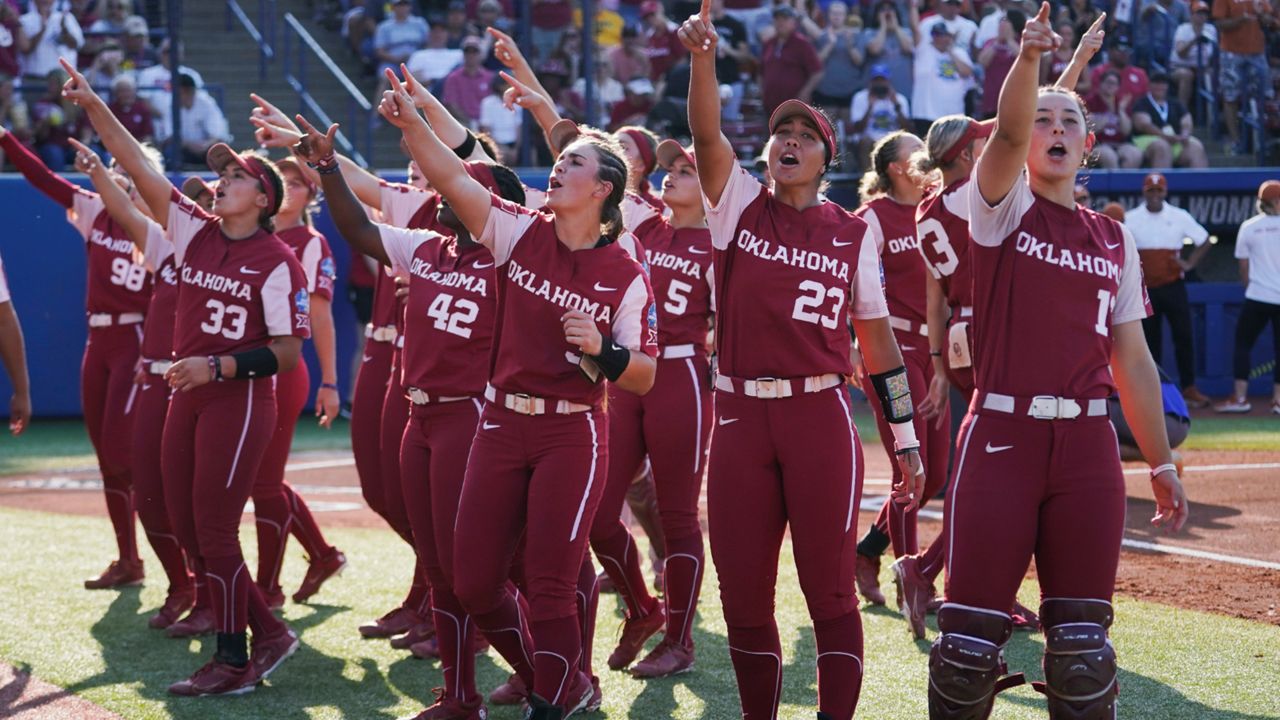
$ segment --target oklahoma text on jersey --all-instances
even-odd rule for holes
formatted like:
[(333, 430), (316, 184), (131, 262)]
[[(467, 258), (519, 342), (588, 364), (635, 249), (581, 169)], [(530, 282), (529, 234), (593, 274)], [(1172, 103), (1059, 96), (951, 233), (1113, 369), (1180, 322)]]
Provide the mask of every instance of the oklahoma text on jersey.
[(245, 301), (252, 301), (252, 286), (244, 282), (231, 279), (221, 275), (199, 270), (194, 270), (188, 265), (184, 265), (182, 269), (182, 280), (184, 284), (192, 285), (216, 292), (224, 293)]
[(523, 267), (514, 259), (507, 263), (508, 277), (514, 285), (523, 289), (554, 304), (567, 309), (580, 311), (590, 316), (596, 321), (602, 323), (612, 323), (612, 307), (583, 297), (577, 293), (553, 284), (548, 280), (539, 280), (537, 274)]
[(846, 283), (850, 282), (850, 268), (847, 262), (815, 252), (797, 247), (787, 247), (776, 245), (772, 241), (755, 236), (750, 230), (742, 228), (735, 242), (739, 248), (762, 259), (829, 274)]
[(1118, 283), (1120, 279), (1120, 266), (1113, 261), (1104, 258), (1066, 249), (1059, 249), (1053, 243), (1042, 241), (1025, 231), (1020, 231), (1016, 240), (1016, 250), (1021, 253), (1059, 267), (1110, 279)]
[(481, 296), (487, 294), (487, 283), (485, 279), (459, 271), (444, 272), (432, 270), (433, 264), (415, 257), (412, 261), (409, 272), (413, 275), (445, 287), (465, 290)]

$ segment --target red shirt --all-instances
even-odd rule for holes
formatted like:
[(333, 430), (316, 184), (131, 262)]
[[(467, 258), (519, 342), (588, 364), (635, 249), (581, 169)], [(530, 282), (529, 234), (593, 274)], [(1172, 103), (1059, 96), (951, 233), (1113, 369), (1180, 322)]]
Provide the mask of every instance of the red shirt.
[(134, 246), (125, 229), (111, 218), (98, 194), (77, 187), (67, 212), (68, 220), (86, 241), (87, 259), (87, 281), (86, 308), (89, 313), (146, 313), (152, 294), (152, 283), (146, 269), (135, 257)]
[(540, 29), (553, 30), (567, 28), (573, 20), (573, 8), (570, 0), (534, 0), (531, 10), (532, 26)]
[(674, 228), (651, 205), (630, 193), (623, 201), (624, 221), (642, 243), (647, 261), (650, 281), (657, 305), (659, 347), (692, 344), (697, 352), (702, 352), (707, 339), (710, 318), (714, 310), (714, 277), (710, 231), (705, 228)]
[(1128, 142), (1130, 135), (1122, 130), (1118, 105), (1121, 99), (1117, 96), (1117, 111), (1111, 111), (1103, 98), (1095, 92), (1086, 98), (1086, 106), (1090, 113), (1098, 142), (1111, 143), (1121, 143)]
[[(16, 43), (18, 33), (20, 25), (16, 11), (10, 19), (0, 22), (0, 75), (6, 75), (12, 77), (19, 77), (21, 72)], [(0, 0), (1, 3), (8, 0)]]
[(1127, 97), (1135, 101), (1147, 94), (1149, 81), (1145, 70), (1131, 64), (1122, 69), (1116, 68), (1108, 62), (1094, 68), (1091, 72), (1091, 87), (1096, 90), (1100, 86), (1102, 77), (1108, 70), (1114, 70), (1120, 75), (1120, 86), (1117, 92), (1117, 102)]
[(491, 360), (491, 385), (503, 391), (599, 406), (604, 398), (604, 382), (591, 383), (579, 369), (580, 350), (564, 340), (562, 317), (567, 310), (579, 310), (593, 317), (599, 331), (623, 348), (657, 356), (657, 312), (647, 276), (620, 241), (572, 252), (557, 239), (553, 214), (531, 210), (494, 196), (486, 227), (478, 240), (492, 251), (498, 266), (504, 269), (500, 276), (494, 347)]
[(739, 165), (730, 174), (717, 208), (708, 206), (708, 221), (714, 249), (719, 367), (721, 374), (741, 378), (796, 378), (831, 373), (850, 374), (848, 316), (864, 320), (888, 315), (881, 283), (879, 262), (873, 241), (867, 238), (867, 224), (829, 200), (801, 211), (775, 200), (771, 192)]
[(154, 129), (153, 118), (149, 106), (143, 100), (135, 100), (130, 106), (123, 106), (113, 101), (109, 106), (111, 112), (134, 138), (144, 140), (150, 138), (154, 135)]
[(645, 52), (650, 61), (650, 79), (656, 81), (665, 77), (668, 71), (682, 60), (687, 52), (677, 35), (678, 25), (668, 22), (667, 27), (662, 31), (650, 32), (646, 40)]
[(336, 280), (336, 265), (329, 244), (324, 236), (309, 226), (303, 225), (278, 232), (277, 236), (291, 248), (302, 267), (307, 280), (307, 290), (310, 295), (320, 297), (332, 302), (334, 285)]
[(158, 223), (149, 223), (145, 250), (142, 255), (145, 266), (152, 274), (154, 286), (143, 329), (141, 356), (149, 360), (170, 360), (172, 355), (179, 282), (179, 275), (175, 265), (173, 244)]
[(402, 385), (406, 388), (415, 387), (432, 395), (455, 396), (475, 396), (483, 393), (487, 379), (497, 304), (496, 272), (493, 255), (483, 246), (460, 247), (455, 238), (424, 229), (406, 229), (378, 224), (382, 242), (395, 273), (408, 275), (410, 290), (406, 307), (405, 337), (402, 361)]
[(761, 56), (761, 88), (766, 116), (785, 100), (793, 98), (812, 76), (822, 71), (823, 65), (811, 42), (798, 31), (785, 40), (774, 37), (764, 44)]
[(973, 307), (973, 286), (969, 253), (970, 241), (968, 217), (968, 195), (973, 186), (966, 177), (949, 186), (936, 190), (924, 198), (917, 211), (917, 231), (920, 251), (929, 270), (938, 281), (951, 308)]
[(899, 203), (888, 197), (879, 197), (863, 205), (854, 213), (867, 223), (870, 236), (881, 259), (885, 295), (890, 315), (919, 324), (927, 323), (925, 268), (920, 259), (915, 217), (917, 206)]
[(989, 207), (974, 184), (969, 201), (975, 327), (972, 334), (976, 389), (1023, 397), (1050, 395), (1081, 399), (1107, 398), (1115, 391), (1110, 366), (1113, 325), (1144, 319), (1150, 312), (1134, 239), (1123, 225), (1079, 205), (1070, 210), (1033, 194), (1023, 175), (997, 207)]
[(273, 336), (310, 337), (309, 297), (304, 273), (292, 250), (274, 234), (261, 230), (246, 239), (230, 240), (222, 231), (219, 218), (207, 213), (175, 189), (171, 198), (168, 226), (180, 272), (174, 357), (229, 354), (264, 347)]

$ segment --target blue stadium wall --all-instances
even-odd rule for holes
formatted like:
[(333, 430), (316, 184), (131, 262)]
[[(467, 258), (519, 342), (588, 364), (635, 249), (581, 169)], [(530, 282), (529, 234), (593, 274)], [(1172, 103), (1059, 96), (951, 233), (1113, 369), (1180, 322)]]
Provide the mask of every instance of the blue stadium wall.
[[(15, 174), (0, 177), (0, 252), (26, 338), (35, 410), (40, 417), (80, 415), (78, 371), (86, 333), (84, 310), (85, 264), (82, 240), (66, 221), (62, 210)], [(1169, 172), (1173, 203), (1185, 208), (1224, 242), (1233, 243), (1237, 226), (1253, 214), (1256, 189), (1263, 180), (1280, 176), (1280, 169), (1227, 171)], [(1229, 392), (1233, 333), (1244, 291), (1239, 285), (1220, 283), (1193, 283), (1188, 286), (1193, 306), (1198, 382), (1203, 390), (1217, 396)], [(324, 213), (317, 218), (317, 227), (329, 237), (340, 267), (334, 309), (338, 338), (339, 376), (344, 398), (349, 392), (356, 334), (353, 310), (345, 298), (350, 252)], [(1096, 204), (1115, 199), (1129, 207), (1140, 202), (1141, 172), (1095, 173), (1087, 180)], [(1257, 376), (1251, 386), (1252, 393), (1269, 393), (1272, 343), (1269, 330), (1255, 346), (1253, 361)], [(856, 182), (836, 181), (831, 189), (831, 198), (850, 206), (856, 202)], [(545, 187), (546, 171), (522, 173), (530, 186)], [(6, 413), (10, 387), (0, 372), (0, 413)], [(320, 381), (314, 354), (308, 344), (306, 354), (314, 384)], [(1175, 377), (1172, 349), (1166, 346), (1164, 366)], [(86, 184), (86, 178), (73, 176), (74, 181)]]

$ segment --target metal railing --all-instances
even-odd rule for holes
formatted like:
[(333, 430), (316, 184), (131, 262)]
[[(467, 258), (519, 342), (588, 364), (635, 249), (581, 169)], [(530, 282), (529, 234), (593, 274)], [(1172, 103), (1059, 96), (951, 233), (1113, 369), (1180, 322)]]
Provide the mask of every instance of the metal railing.
[(373, 126), (371, 120), (373, 106), (291, 12), (283, 15), (284, 25), (282, 42), (284, 79), (299, 97), (303, 111), (320, 130), (326, 128), (334, 121), (307, 89), (309, 62), (314, 61), (335, 80), (346, 96), (347, 123), (334, 137), (339, 149), (360, 166), (368, 167), (373, 154)]
[[(227, 10), (225, 24), (225, 31), (232, 31), (233, 20), (238, 22), (259, 47), (259, 81), (265, 81), (267, 64), (274, 60), (275, 54), (273, 47), (275, 33), (276, 0), (258, 0), (258, 25), (254, 24), (237, 0), (227, 0), (226, 5)], [(267, 30), (265, 35), (258, 30), (259, 25)]]

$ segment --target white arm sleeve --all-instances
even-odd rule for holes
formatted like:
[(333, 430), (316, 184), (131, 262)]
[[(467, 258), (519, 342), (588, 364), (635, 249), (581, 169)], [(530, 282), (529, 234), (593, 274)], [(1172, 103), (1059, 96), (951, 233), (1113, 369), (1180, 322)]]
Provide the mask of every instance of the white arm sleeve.
[(623, 218), (623, 226), (629, 231), (634, 232), (645, 221), (659, 213), (650, 205), (631, 193), (626, 193), (620, 206)]
[(312, 236), (305, 247), (300, 261), (307, 281), (307, 291), (314, 294), (320, 270), (319, 266), (323, 251), (320, 238), (316, 236)]
[(67, 209), (67, 217), (68, 221), (84, 239), (88, 239), (94, 222), (98, 215), (106, 208), (99, 194), (78, 189), (73, 196), (72, 206)]
[(438, 233), (427, 229), (411, 230), (381, 223), (377, 224), (383, 246), (391, 263), (391, 268), (395, 274), (408, 273), (412, 264), (413, 255), (421, 244), (433, 238), (440, 237)]
[(865, 213), (860, 216), (868, 226), (868, 231), (867, 235), (874, 240), (876, 255), (879, 256), (883, 255), (885, 242), (882, 226), (874, 209), (868, 208)]
[(716, 249), (725, 250), (733, 241), (733, 234), (736, 229), (742, 211), (762, 193), (766, 192), (765, 187), (744, 168), (736, 164), (730, 173), (721, 196), (719, 206), (713, 207), (704, 193), (703, 202), (705, 207), (713, 245)]
[(612, 332), (614, 343), (631, 351), (641, 351), (641, 340), (646, 320), (645, 310), (651, 298), (643, 276), (638, 274), (628, 288), (618, 308), (617, 314), (613, 321)]
[(291, 280), (288, 264), (282, 262), (270, 273), (261, 290), (263, 313), (269, 336), (274, 337), (293, 335), (293, 306), (291, 296)]
[(850, 288), (851, 304), (851, 317), (861, 320), (885, 317), (889, 315), (883, 289), (879, 254), (874, 248), (868, 237), (864, 237), (859, 250), (857, 265)]
[(968, 222), (970, 216), (968, 203), (971, 190), (974, 186), (974, 182), (967, 182), (955, 191), (948, 193), (944, 193), (942, 200), (944, 207), (955, 216)]
[(497, 265), (502, 266), (509, 260), (516, 245), (523, 236), (541, 216), (535, 212), (494, 195), (490, 195), (492, 203), (484, 229), (477, 241), (490, 249), (494, 256)]
[(148, 221), (147, 228), (147, 235), (145, 249), (141, 254), (142, 258), (141, 264), (149, 271), (154, 273), (161, 267), (168, 258), (174, 254), (174, 247), (165, 230), (153, 221)]
[(173, 243), (175, 256), (175, 264), (182, 265), (185, 253), (190, 243), (197, 233), (203, 229), (205, 225), (213, 220), (208, 214), (191, 200), (182, 195), (175, 190), (171, 199), (167, 224), (169, 237)]
[(1025, 170), (1014, 182), (1006, 196), (995, 206), (988, 205), (978, 187), (978, 174), (976, 166), (970, 183), (973, 187), (969, 193), (969, 203), (970, 234), (975, 243), (989, 247), (998, 247), (1018, 227), (1022, 218), (1034, 202), (1034, 196), (1031, 192)]
[(380, 183), (380, 199), (382, 216), (385, 223), (398, 227), (405, 227), (415, 212), (430, 199), (431, 194), (411, 185), (400, 183), (385, 183)]
[(1147, 315), (1144, 286), (1138, 252), (1134, 238), (1129, 229), (1122, 226), (1125, 248), (1125, 259), (1111, 321), (1112, 326), (1136, 320), (1144, 319)]

